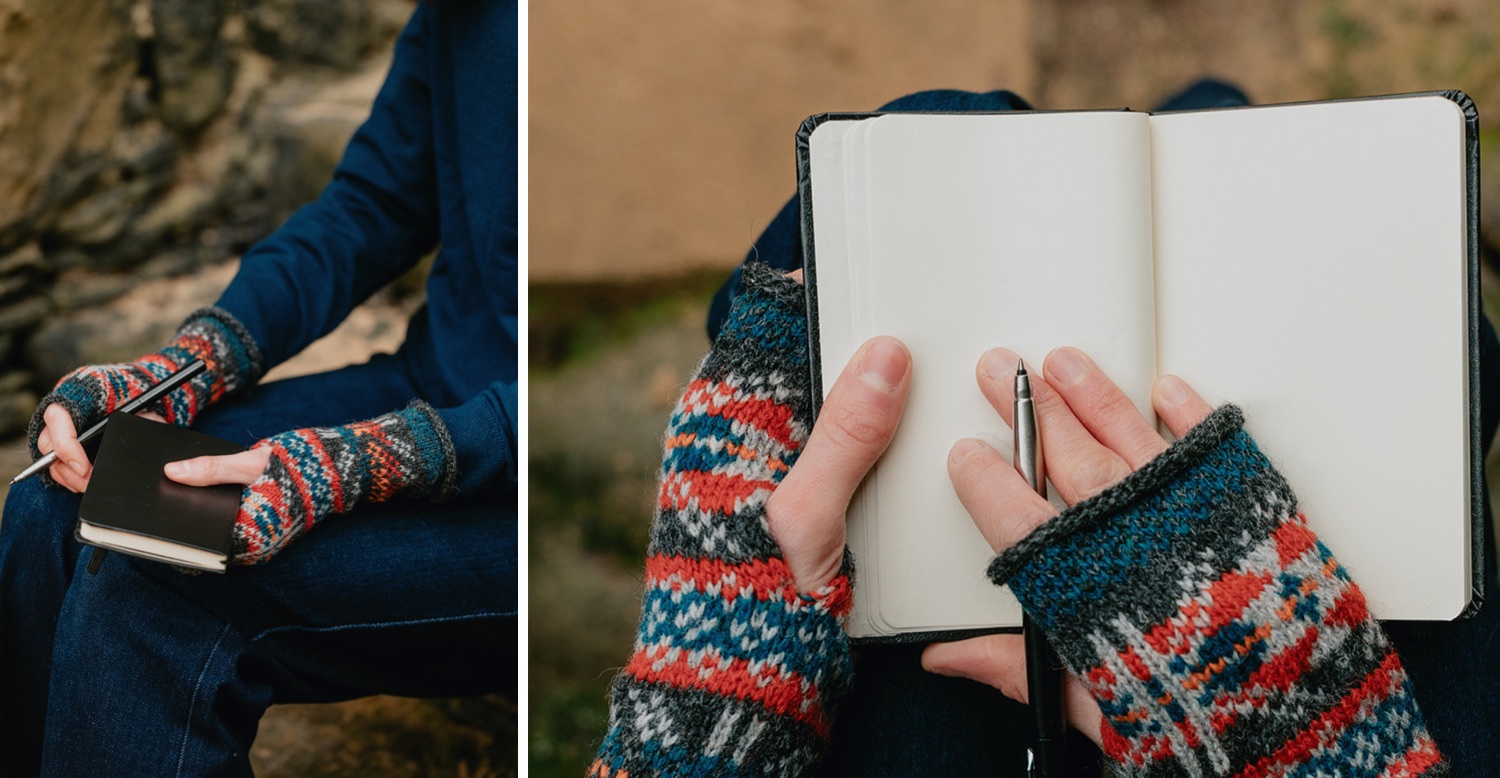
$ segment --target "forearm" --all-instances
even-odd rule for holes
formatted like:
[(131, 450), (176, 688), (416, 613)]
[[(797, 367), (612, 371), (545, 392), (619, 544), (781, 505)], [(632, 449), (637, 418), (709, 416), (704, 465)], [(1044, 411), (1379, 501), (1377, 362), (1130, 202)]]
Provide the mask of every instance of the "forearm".
[(790, 281), (763, 274), (739, 301), (715, 347), (675, 409), (667, 433), (660, 492), (647, 565), (642, 620), (631, 659), (613, 682), (609, 730), (590, 775), (614, 777), (621, 769), (630, 775), (803, 775), (809, 773), (826, 749), (834, 706), (851, 683), (852, 663), (841, 623), (851, 600), (847, 570), (815, 593), (799, 593), (778, 546), (767, 531), (765, 501), (798, 458), (812, 424), (800, 289)]
[(351, 139), (329, 185), (315, 201), (298, 210), (280, 229), (244, 253), (240, 270), (216, 305), (236, 315), (263, 350), (268, 367), (273, 367), (336, 327), (353, 308), (418, 261), (438, 243), (438, 205), (430, 102), (427, 10), (419, 6), (397, 43), (392, 66), (368, 118)]
[(1241, 429), (1238, 408), (1223, 407), (1160, 457), (1098, 497), (1080, 503), (996, 558), (990, 570), (996, 581), (1006, 583), (1051, 639), (1070, 670), (1084, 680), (1104, 713), (1103, 746), (1125, 775), (1267, 775), (1330, 764), (1346, 775), (1439, 775), (1446, 770), (1421, 718), (1399, 659), (1367, 610), (1363, 595), (1308, 527), (1289, 487)]

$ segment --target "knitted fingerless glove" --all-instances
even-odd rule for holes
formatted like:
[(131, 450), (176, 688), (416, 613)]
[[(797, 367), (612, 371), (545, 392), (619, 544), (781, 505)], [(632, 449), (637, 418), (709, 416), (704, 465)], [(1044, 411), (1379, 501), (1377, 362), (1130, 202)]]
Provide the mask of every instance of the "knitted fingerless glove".
[(341, 427), (298, 429), (257, 442), (253, 448), (270, 448), (271, 456), (265, 473), (245, 488), (233, 533), (232, 564), (263, 564), (328, 515), (348, 512), (360, 503), (381, 503), (400, 493), (441, 501), (452, 494), (457, 477), (454, 447), (444, 423), (432, 407), (418, 400), (403, 410)]
[(643, 611), (633, 655), (612, 684), (609, 730), (587, 775), (608, 778), (656, 775), (730, 776), (745, 775), (794, 776), (809, 774), (828, 745), (833, 704), (848, 690), (853, 675), (849, 647), (841, 623), (850, 605), (849, 567), (827, 586), (811, 594), (800, 594), (765, 521), (764, 504), (802, 450), (811, 426), (811, 391), (806, 354), (806, 328), (801, 286), (762, 266), (746, 269), (748, 291), (739, 298), (713, 348), (673, 412), (667, 432), (659, 501), (646, 564)]
[(64, 377), (42, 400), (29, 423), (28, 436), (33, 459), (38, 456), (37, 439), (45, 425), (43, 414), (52, 403), (61, 404), (68, 412), (78, 433), (178, 370), (201, 358), (207, 368), (152, 407), (171, 423), (186, 426), (211, 403), (256, 383), (264, 372), (260, 351), (240, 322), (223, 309), (207, 307), (194, 312), (180, 326), (172, 345), (131, 363), (83, 366)]
[(1070, 670), (1084, 680), (1104, 714), (1103, 749), (1117, 763), (1116, 774), (1126, 776), (1277, 775), (1404, 776), (1448, 774), (1434, 743), (1428, 735), (1401, 662), (1367, 610), (1363, 595), (1298, 513), (1293, 492), (1243, 430), (1240, 409), (1226, 404), (1158, 458), (1117, 486), (1068, 510), (996, 558), (989, 569), (995, 583), (1006, 583), (1048, 636)]

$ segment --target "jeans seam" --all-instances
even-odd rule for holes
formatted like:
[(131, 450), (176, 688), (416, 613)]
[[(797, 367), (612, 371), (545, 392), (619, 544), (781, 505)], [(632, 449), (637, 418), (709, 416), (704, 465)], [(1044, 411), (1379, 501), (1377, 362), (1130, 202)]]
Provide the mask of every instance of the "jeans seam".
[(179, 753), (179, 760), (176, 770), (176, 776), (181, 777), (191, 730), (191, 724), (200, 690), (212, 661), (224, 639), (230, 631), (231, 625), (226, 623), (224, 627), (204, 661), (194, 687), (185, 721), (181, 747)]
[(250, 642), (256, 642), (269, 634), (292, 631), (321, 632), (331, 632), (355, 629), (392, 627), (463, 621), (486, 618), (496, 618), (517, 617), (518, 611), (503, 612), (496, 611), (456, 616), (378, 622), (366, 622), (324, 627), (309, 627), (297, 625), (284, 625), (268, 628), (250, 638)]

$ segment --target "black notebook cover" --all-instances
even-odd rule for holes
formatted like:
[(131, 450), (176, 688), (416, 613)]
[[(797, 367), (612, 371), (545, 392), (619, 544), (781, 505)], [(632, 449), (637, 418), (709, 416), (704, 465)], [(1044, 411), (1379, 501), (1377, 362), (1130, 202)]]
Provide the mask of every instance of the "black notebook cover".
[(231, 535), (244, 487), (234, 484), (205, 487), (186, 486), (167, 479), (162, 468), (167, 463), (201, 456), (234, 454), (246, 450), (240, 445), (185, 428), (128, 414), (114, 413), (105, 429), (91, 479), (79, 509), (79, 520), (100, 527), (155, 538), (226, 556), (230, 555)]

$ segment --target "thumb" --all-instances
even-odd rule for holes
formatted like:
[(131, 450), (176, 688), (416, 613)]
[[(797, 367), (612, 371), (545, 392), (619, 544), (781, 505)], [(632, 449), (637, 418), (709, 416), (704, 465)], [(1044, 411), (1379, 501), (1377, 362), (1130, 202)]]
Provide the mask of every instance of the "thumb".
[[(956, 642), (931, 644), (922, 652), (921, 663), (924, 669), (940, 675), (965, 678), (991, 686), (1009, 698), (1023, 703), (1028, 702), (1025, 646), (1023, 636), (1018, 634), (984, 636)], [(1064, 689), (1068, 723), (1086, 736), (1097, 745), (1101, 744), (1102, 713), (1080, 679), (1069, 672)]]
[(845, 517), (852, 494), (895, 435), (907, 394), (911, 361), (907, 348), (895, 338), (877, 337), (865, 343), (846, 366), (829, 393), (802, 453), (766, 505), (767, 521), (798, 586), (805, 592), (819, 587), (834, 578), (842, 560)]
[(271, 453), (270, 448), (260, 447), (232, 455), (216, 456), (205, 456), (169, 463), (164, 466), (165, 476), (178, 483), (194, 486), (206, 486), (222, 484), (234, 484), (247, 485), (253, 483), (265, 472)]

